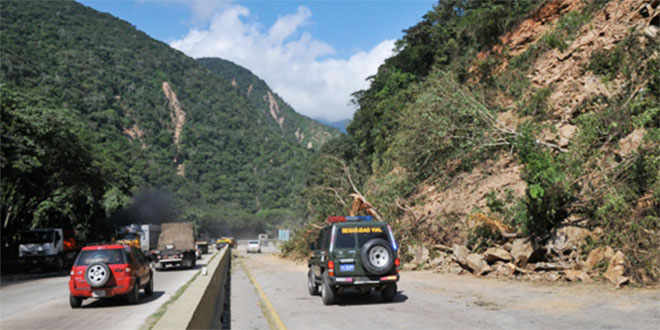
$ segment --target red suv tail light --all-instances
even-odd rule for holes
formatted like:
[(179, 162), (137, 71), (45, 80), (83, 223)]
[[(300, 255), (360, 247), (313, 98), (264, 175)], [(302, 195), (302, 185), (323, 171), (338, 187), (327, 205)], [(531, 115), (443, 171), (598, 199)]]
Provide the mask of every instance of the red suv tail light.
[(335, 276), (335, 265), (333, 261), (331, 260), (329, 260), (328, 263), (328, 275), (331, 276)]
[(400, 264), (400, 260), (399, 258), (395, 258), (394, 263), (394, 264), (396, 268), (397, 274), (399, 271)]

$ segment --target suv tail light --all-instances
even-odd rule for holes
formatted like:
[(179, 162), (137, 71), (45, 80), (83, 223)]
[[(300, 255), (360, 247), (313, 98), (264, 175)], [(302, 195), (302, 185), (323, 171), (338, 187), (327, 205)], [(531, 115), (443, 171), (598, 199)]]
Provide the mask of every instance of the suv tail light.
[(399, 270), (400, 264), (400, 260), (399, 258), (395, 258), (394, 263), (397, 273)]
[(328, 263), (328, 275), (334, 277), (335, 275), (335, 265), (333, 261), (331, 260), (329, 260)]

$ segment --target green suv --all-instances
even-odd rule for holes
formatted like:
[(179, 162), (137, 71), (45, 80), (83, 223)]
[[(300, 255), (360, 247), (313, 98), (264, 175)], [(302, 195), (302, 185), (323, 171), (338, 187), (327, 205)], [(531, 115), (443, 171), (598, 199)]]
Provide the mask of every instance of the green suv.
[(397, 293), (397, 287), (396, 283), (399, 279), (399, 259), (397, 255), (398, 248), (390, 227), (385, 223), (373, 221), (371, 216), (336, 216), (327, 218), (328, 225), (321, 230), (318, 239), (309, 247), (313, 250), (313, 254), (308, 263), (308, 288), (310, 295), (321, 295), (324, 305), (334, 304), (338, 295), (348, 288), (354, 288), (365, 294), (375, 290), (379, 291), (385, 301), (392, 301)]

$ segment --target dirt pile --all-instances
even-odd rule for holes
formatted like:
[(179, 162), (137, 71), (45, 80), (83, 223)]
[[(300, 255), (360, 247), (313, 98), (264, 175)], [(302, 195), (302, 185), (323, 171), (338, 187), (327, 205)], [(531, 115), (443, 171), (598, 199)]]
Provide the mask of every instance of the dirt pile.
[(493, 48), (493, 52), (501, 53), (506, 46), (511, 56), (516, 56), (522, 54), (532, 44), (538, 41), (547, 32), (553, 27), (553, 23), (557, 21), (562, 15), (574, 10), (578, 10), (584, 6), (583, 1), (565, 0), (552, 0), (543, 5), (528, 18), (521, 22), (516, 29), (503, 35), (500, 39), (501, 43)]
[[(571, 214), (547, 237), (536, 240), (524, 238), (504, 227), (498, 219), (489, 217), (486, 211), (490, 199), (518, 199), (526, 194), (527, 185), (521, 176), (524, 166), (508, 153), (501, 153), (496, 158), (477, 165), (469, 172), (458, 174), (447, 182), (427, 183), (417, 189), (418, 193), (399, 205), (405, 215), (397, 222), (400, 226), (415, 229), (401, 239), (415, 244), (403, 248), (407, 269), (434, 269), (441, 272), (466, 273), (490, 277), (556, 281), (560, 280), (589, 282), (594, 279), (608, 280), (617, 287), (632, 282), (630, 260), (635, 257), (607, 246), (589, 251), (585, 244), (598, 241), (604, 235), (601, 228), (586, 228), (584, 219)], [(594, 53), (613, 50), (634, 33), (643, 31), (641, 38), (658, 38), (660, 34), (660, 1), (621, 0), (608, 2), (603, 8), (586, 17), (591, 19), (580, 27), (574, 38), (568, 38), (566, 47), (547, 48), (532, 61), (527, 76), (531, 85), (529, 90), (549, 89), (547, 117), (543, 119), (548, 129), (540, 133), (538, 138), (556, 145), (565, 152), (580, 131), (573, 120), (583, 111), (581, 105), (599, 96), (612, 99), (624, 94), (624, 88), (634, 90), (645, 85), (634, 76), (627, 80), (620, 75), (606, 80), (586, 69)], [(494, 53), (514, 57), (522, 54), (558, 26), (557, 22), (565, 15), (582, 10), (587, 5), (584, 1), (552, 0), (542, 5), (515, 29), (501, 37), (502, 44), (476, 56), (482, 60)], [(601, 147), (604, 155), (614, 154), (620, 159), (626, 159), (642, 146), (646, 130), (638, 128), (616, 143)], [(489, 226), (502, 236), (496, 245), (485, 249), (468, 243), (470, 234), (484, 222), (475, 222), (475, 213), (490, 221)], [(597, 179), (614, 166), (607, 156), (595, 160), (597, 169), (581, 178), (582, 188), (578, 196), (592, 196), (594, 192), (586, 190), (606, 185), (605, 181)], [(516, 128), (521, 121), (510, 100), (498, 106), (509, 110), (498, 115), (498, 126)], [(639, 210), (657, 207), (658, 203), (649, 192), (637, 202)], [(495, 71), (501, 73), (510, 64), (505, 60)], [(476, 246), (471, 252), (466, 246)]]
[(583, 72), (590, 60), (592, 53), (597, 50), (611, 50), (626, 37), (630, 35), (632, 29), (641, 31), (649, 24), (648, 19), (643, 17), (638, 11), (640, 0), (624, 0), (622, 1), (610, 1), (603, 10), (598, 11), (592, 20), (581, 28), (575, 40), (563, 52), (558, 49), (553, 49), (540, 56), (534, 65), (529, 78), (535, 88), (552, 87), (553, 91), (549, 98), (549, 104), (556, 119), (565, 122), (574, 117), (578, 106), (587, 100), (599, 95), (604, 95), (610, 97), (617, 94), (625, 82), (618, 79), (609, 83), (605, 82), (590, 72)]

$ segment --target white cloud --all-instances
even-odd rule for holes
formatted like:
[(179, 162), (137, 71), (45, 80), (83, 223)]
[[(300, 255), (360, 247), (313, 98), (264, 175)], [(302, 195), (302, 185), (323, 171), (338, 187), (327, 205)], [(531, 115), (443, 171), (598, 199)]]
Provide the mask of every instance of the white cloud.
[(335, 51), (331, 45), (316, 39), (301, 29), (311, 19), (311, 11), (302, 5), (296, 12), (280, 17), (268, 30), (264, 29), (257, 23), (245, 23), (251, 12), (243, 6), (231, 5), (212, 17), (207, 29), (191, 29), (184, 38), (172, 42), (171, 46), (193, 57), (218, 57), (230, 60), (249, 69), (262, 78), (281, 96), (299, 112), (311, 117), (334, 121), (351, 117), (355, 109), (350, 104), (350, 93), (368, 87), (367, 77), (376, 73), (378, 66), (391, 56), (394, 45), (394, 40), (385, 40), (370, 50), (357, 52), (347, 59), (334, 58)]

